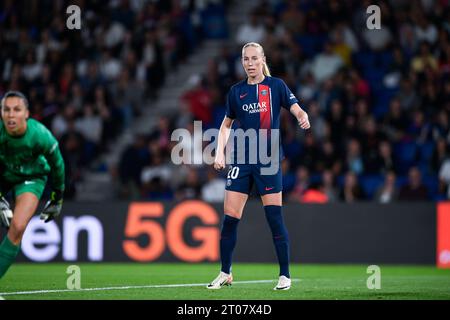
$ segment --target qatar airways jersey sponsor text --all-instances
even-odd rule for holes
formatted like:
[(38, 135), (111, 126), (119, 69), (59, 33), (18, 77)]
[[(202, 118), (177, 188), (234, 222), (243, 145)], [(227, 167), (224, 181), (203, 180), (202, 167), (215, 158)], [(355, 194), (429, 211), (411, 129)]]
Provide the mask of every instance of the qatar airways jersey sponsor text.
[(250, 114), (255, 113), (266, 112), (267, 110), (267, 103), (265, 102), (259, 103), (261, 102), (257, 102), (253, 103), (247, 104), (242, 105), (242, 109)]

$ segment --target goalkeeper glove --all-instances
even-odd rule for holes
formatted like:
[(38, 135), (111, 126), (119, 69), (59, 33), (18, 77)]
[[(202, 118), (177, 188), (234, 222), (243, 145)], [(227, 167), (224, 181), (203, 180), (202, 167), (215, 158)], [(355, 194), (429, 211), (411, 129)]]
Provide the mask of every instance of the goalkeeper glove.
[(13, 215), (13, 213), (10, 208), (8, 201), (4, 198), (1, 192), (0, 193), (0, 225), (1, 225), (7, 229), (9, 229)]
[(59, 216), (62, 208), (63, 198), (62, 199), (63, 193), (62, 191), (53, 191), (51, 194), (50, 200), (47, 202), (43, 210), (40, 215), (40, 219), (45, 221), (44, 222), (46, 223), (53, 220)]

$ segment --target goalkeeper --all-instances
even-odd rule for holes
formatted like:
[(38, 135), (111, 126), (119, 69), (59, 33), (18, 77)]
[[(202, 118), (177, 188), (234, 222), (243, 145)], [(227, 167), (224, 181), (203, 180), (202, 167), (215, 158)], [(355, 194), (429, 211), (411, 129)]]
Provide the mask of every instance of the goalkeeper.
[[(65, 172), (64, 171), (64, 162), (59, 149), (57, 140), (44, 125), (33, 119), (29, 119), (29, 108), (27, 99), (22, 93), (15, 91), (8, 91), (1, 101), (0, 144), (0, 224), (9, 231), (0, 244), (0, 277), (1, 279), (15, 259), (20, 249), (20, 245), (25, 229), (36, 210), (46, 185), (48, 173), (50, 174), (52, 185), (51, 199), (47, 203), (39, 217), (46, 222), (51, 221), (60, 214), (63, 198)], [(4, 197), (8, 191), (13, 191), (15, 198), (15, 206), (12, 212), (8, 203)]]

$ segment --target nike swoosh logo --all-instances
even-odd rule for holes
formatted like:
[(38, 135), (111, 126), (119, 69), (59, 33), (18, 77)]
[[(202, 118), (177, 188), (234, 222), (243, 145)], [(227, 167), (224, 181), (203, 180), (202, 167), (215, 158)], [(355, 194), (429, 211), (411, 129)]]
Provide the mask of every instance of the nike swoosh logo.
[(25, 181), (24, 184), (26, 185), (33, 184), (36, 182), (32, 181)]
[(276, 290), (283, 290), (290, 287), (291, 286), (286, 286), (282, 287), (277, 287)]
[(269, 187), (271, 188), (265, 187), (266, 192), (267, 191), (271, 191), (270, 190), (274, 189), (274, 187)]
[(241, 94), (240, 97), (240, 99), (242, 99), (246, 97), (248, 93), (244, 93), (246, 94)]

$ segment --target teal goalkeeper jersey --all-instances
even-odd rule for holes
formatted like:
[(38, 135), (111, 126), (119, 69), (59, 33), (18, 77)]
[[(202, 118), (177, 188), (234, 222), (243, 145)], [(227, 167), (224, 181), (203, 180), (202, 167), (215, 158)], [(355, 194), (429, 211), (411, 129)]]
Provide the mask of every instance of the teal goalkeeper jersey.
[(28, 118), (26, 131), (24, 135), (17, 137), (12, 136), (8, 134), (2, 121), (0, 121), (0, 182), (4, 180), (9, 183), (16, 184), (32, 178), (47, 176), (50, 173), (53, 189), (63, 191), (65, 186), (64, 182), (65, 176), (64, 162), (56, 139), (48, 129), (42, 124), (36, 120)]

